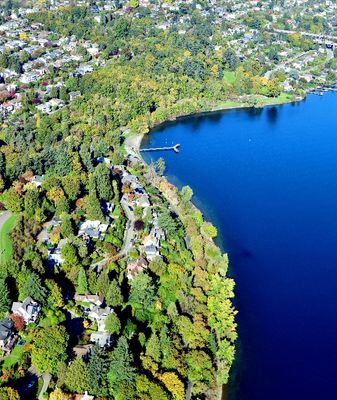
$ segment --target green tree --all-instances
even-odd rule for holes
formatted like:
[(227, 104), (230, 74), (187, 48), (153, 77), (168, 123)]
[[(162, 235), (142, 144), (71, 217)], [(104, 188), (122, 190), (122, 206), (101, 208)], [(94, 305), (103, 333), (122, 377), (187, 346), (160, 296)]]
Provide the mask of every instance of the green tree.
[(135, 378), (136, 374), (136, 370), (133, 366), (133, 358), (126, 338), (122, 336), (119, 339), (116, 347), (113, 351), (111, 355), (110, 368), (109, 366), (108, 378), (110, 386), (114, 395), (118, 394), (118, 393), (122, 387), (123, 383), (127, 383), (133, 385)]
[(95, 168), (94, 177), (97, 191), (99, 199), (102, 200), (110, 201), (114, 198), (113, 197), (112, 183), (110, 175), (110, 169), (103, 163), (101, 163)]
[(1, 278), (0, 281), (0, 318), (3, 318), (4, 314), (9, 310), (10, 306), (10, 298), (8, 288), (6, 282), (4, 278)]
[(152, 334), (146, 344), (146, 355), (150, 356), (151, 357), (158, 363), (160, 362), (161, 355), (160, 350), (160, 342), (158, 336), (157, 337), (156, 333), (152, 333)]
[(2, 199), (7, 209), (13, 212), (14, 213), (20, 213), (23, 209), (23, 199), (21, 195), (16, 191), (14, 187), (11, 187), (11, 188), (4, 192), (2, 196)]
[(21, 298), (31, 297), (35, 300), (41, 303), (44, 303), (46, 299), (47, 295), (47, 291), (45, 287), (43, 285), (41, 279), (37, 274), (33, 272), (29, 272), (27, 279), (26, 279), (22, 289)]
[(105, 350), (101, 348), (97, 345), (95, 345), (90, 352), (90, 356), (88, 364), (88, 379), (90, 387), (90, 393), (97, 396), (107, 396), (108, 392), (108, 382), (107, 375), (109, 368), (109, 363), (108, 356)]
[(108, 293), (107, 291), (106, 299), (107, 305), (114, 307), (119, 306), (123, 303), (123, 298), (122, 293), (117, 281), (116, 280), (112, 280), (109, 286)]
[(67, 214), (63, 214), (62, 216), (61, 229), (61, 233), (63, 238), (67, 238), (72, 235), (74, 234), (74, 228), (72, 218)]
[(132, 279), (130, 283), (130, 287), (129, 302), (135, 311), (135, 315), (140, 321), (144, 321), (150, 319), (151, 314), (154, 310), (155, 298), (155, 289), (152, 280), (150, 276), (144, 273), (140, 273)]
[(82, 266), (79, 270), (77, 284), (77, 290), (76, 290), (78, 294), (86, 294), (88, 291), (88, 284), (87, 280), (86, 273), (83, 267)]
[(31, 352), (32, 363), (36, 368), (39, 373), (47, 373), (56, 374), (60, 363), (65, 362), (67, 358), (67, 354), (66, 352), (69, 336), (64, 326), (54, 326), (40, 329), (34, 338), (32, 346), (32, 354)]
[(82, 357), (77, 357), (70, 365), (67, 370), (65, 377), (65, 384), (68, 389), (73, 393), (83, 393), (90, 388), (89, 381), (89, 377), (87, 364), (83, 361)]
[(105, 328), (109, 333), (114, 334), (119, 334), (121, 329), (121, 324), (119, 319), (117, 315), (113, 312), (108, 315), (105, 321)]
[(191, 200), (193, 196), (193, 192), (191, 188), (189, 186), (185, 186), (181, 189), (180, 196), (181, 194), (181, 198), (184, 204), (187, 205)]

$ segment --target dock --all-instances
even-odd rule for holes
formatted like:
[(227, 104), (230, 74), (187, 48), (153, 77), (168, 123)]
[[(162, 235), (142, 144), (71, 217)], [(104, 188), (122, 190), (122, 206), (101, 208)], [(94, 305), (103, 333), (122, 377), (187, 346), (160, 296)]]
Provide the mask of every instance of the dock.
[(140, 149), (141, 152), (160, 151), (168, 151), (172, 150), (177, 153), (179, 153), (180, 144), (175, 144), (177, 145), (166, 147), (152, 148)]

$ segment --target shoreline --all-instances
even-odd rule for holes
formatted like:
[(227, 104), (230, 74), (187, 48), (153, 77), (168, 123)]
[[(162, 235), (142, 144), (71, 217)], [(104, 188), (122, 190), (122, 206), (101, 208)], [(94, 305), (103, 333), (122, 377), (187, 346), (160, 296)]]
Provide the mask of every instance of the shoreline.
[[(256, 108), (263, 108), (269, 106), (280, 106), (284, 104), (288, 104), (303, 101), (306, 97), (307, 93), (302, 97), (293, 97), (280, 102), (266, 101), (267, 99), (261, 104), (258, 106), (251, 106), (245, 102), (241, 104), (229, 105), (224, 106), (224, 105), (217, 106), (208, 110), (205, 110), (175, 117), (174, 119), (170, 119), (163, 122), (152, 127), (148, 133), (138, 134), (133, 134), (129, 131), (125, 136), (124, 147), (128, 157), (129, 155), (135, 157), (148, 168), (148, 165), (142, 156), (140, 151), (142, 142), (145, 136), (155, 129), (157, 129), (168, 124), (174, 123), (181, 119), (189, 118), (216, 113), (221, 113), (230, 110)], [(218, 400), (229, 400), (229, 382), (225, 385), (223, 385), (217, 389), (218, 393)], [(171, 199), (162, 192), (165, 198), (171, 203)], [(222, 251), (213, 239), (212, 241), (215, 246), (219, 248), (222, 254)], [(194, 209), (199, 210), (197, 206), (191, 201)], [(235, 363), (235, 360), (231, 366), (231, 369)], [(165, 175), (164, 179), (169, 182)], [(174, 184), (173, 186), (178, 190)]]
[[(135, 156), (141, 160), (146, 165), (148, 165), (143, 158), (140, 151), (142, 141), (146, 135), (159, 128), (169, 124), (174, 123), (180, 120), (194, 117), (205, 116), (209, 114), (221, 113), (229, 110), (252, 109), (256, 108), (257, 109), (272, 106), (281, 106), (287, 104), (295, 103), (303, 101), (310, 92), (306, 92), (303, 96), (295, 96), (278, 102), (276, 98), (259, 98), (264, 101), (260, 104), (255, 105), (244, 102), (227, 101), (210, 108), (186, 114), (178, 115), (155, 125), (149, 129), (149, 132), (145, 133), (131, 133), (130, 131), (124, 136), (125, 140), (124, 145), (127, 155)], [(272, 99), (276, 100), (275, 102), (271, 101)]]

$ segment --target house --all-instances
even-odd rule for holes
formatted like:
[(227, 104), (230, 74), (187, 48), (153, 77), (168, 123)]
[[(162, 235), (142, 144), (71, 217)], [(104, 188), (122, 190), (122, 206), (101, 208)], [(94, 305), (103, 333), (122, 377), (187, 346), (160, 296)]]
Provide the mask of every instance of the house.
[(111, 336), (109, 333), (105, 332), (93, 332), (90, 337), (90, 341), (99, 345), (100, 348), (109, 347), (111, 344)]
[(70, 92), (69, 94), (69, 98), (70, 102), (74, 100), (77, 97), (81, 96), (81, 92), (79, 91), (73, 91), (75, 92)]
[(20, 302), (14, 302), (11, 309), (14, 315), (15, 314), (21, 316), (24, 320), (26, 324), (28, 324), (37, 320), (39, 313), (41, 309), (41, 306), (30, 297), (27, 297), (22, 303)]
[(98, 220), (86, 220), (80, 224), (80, 228), (78, 234), (79, 237), (83, 237), (85, 239), (90, 239), (88, 238), (104, 240), (103, 239), (105, 234), (108, 229), (109, 225), (108, 223), (104, 224), (100, 223), (102, 222)]
[(105, 321), (108, 316), (109, 315), (114, 312), (112, 308), (108, 307), (102, 308), (100, 306), (96, 306), (88, 313), (88, 317), (96, 320), (98, 327), (99, 328), (97, 328), (99, 332), (106, 332), (105, 325)]
[(84, 395), (82, 395), (76, 394), (73, 398), (73, 400), (94, 400), (94, 396), (89, 395), (87, 391), (85, 391)]
[(53, 262), (58, 265), (62, 264), (63, 262), (62, 256), (61, 255), (62, 249), (66, 243), (67, 243), (68, 239), (61, 239), (56, 249), (48, 250), (48, 260)]
[(44, 179), (44, 176), (34, 175), (31, 181), (31, 183), (32, 183), (37, 187), (35, 188), (39, 188), (42, 184)]
[(90, 294), (83, 295), (75, 294), (74, 299), (75, 301), (87, 303), (91, 303), (97, 306), (101, 306), (103, 304), (104, 298), (105, 297), (95, 294), (97, 295), (88, 295)]
[(159, 249), (159, 240), (156, 238), (151, 234), (147, 236), (146, 236), (142, 242), (141, 251), (145, 253), (147, 258), (147, 259), (151, 260), (155, 257), (160, 256)]
[(78, 345), (74, 347), (73, 348), (72, 350), (76, 357), (80, 357), (84, 358), (87, 357), (87, 356), (90, 351), (92, 347), (92, 344), (88, 344), (86, 345)]
[(0, 349), (2, 349), (5, 353), (9, 353), (15, 342), (16, 337), (15, 336), (13, 330), (13, 322), (9, 319), (4, 319), (0, 321)]
[(147, 269), (148, 265), (148, 264), (145, 258), (142, 257), (137, 260), (129, 260), (127, 264), (127, 278), (130, 280), (134, 278), (137, 275)]
[(151, 204), (150, 203), (149, 198), (147, 194), (142, 194), (136, 199), (136, 203), (139, 207), (146, 208), (150, 207)]

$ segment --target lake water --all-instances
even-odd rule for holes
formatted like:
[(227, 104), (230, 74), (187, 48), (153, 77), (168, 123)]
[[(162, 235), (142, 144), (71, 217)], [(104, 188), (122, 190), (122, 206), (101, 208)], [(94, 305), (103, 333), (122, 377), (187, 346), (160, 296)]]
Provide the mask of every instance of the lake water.
[(180, 186), (190, 184), (195, 194), (194, 202), (219, 229), (219, 245), (230, 254), (230, 274), (236, 279), (236, 307), (240, 311), (237, 319), (239, 326), (238, 365), (234, 368), (233, 385), (236, 400), (324, 400), (337, 399), (337, 93), (329, 93), (321, 97), (311, 95), (301, 103), (250, 110), (234, 110), (179, 120), (154, 131), (143, 142), (143, 147), (155, 147), (181, 143), (180, 154), (172, 152), (142, 153), (147, 161), (164, 157), (167, 167), (166, 174), (172, 182)]

